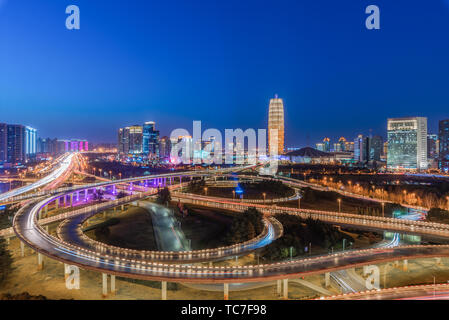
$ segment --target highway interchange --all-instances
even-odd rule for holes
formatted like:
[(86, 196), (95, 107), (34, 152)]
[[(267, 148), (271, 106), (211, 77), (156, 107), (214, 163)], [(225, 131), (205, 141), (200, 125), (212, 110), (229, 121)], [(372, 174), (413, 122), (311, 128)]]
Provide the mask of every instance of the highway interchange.
[[(68, 264), (95, 271), (125, 277), (140, 279), (189, 283), (233, 283), (256, 282), (297, 278), (301, 276), (328, 272), (341, 273), (345, 269), (376, 263), (416, 258), (449, 256), (449, 245), (420, 245), (396, 247), (397, 241), (393, 239), (391, 244), (384, 247), (350, 251), (283, 262), (269, 264), (221, 267), (197, 265), (193, 262), (217, 260), (230, 256), (244, 255), (271, 242), (282, 234), (282, 227), (272, 215), (283, 212), (304, 217), (309, 217), (344, 226), (356, 226), (364, 228), (417, 234), (449, 239), (449, 226), (442, 224), (378, 217), (361, 216), (336, 212), (328, 212), (280, 207), (265, 203), (258, 203), (186, 194), (175, 190), (184, 185), (182, 178), (201, 177), (212, 179), (218, 175), (225, 176), (236, 168), (217, 171), (206, 170), (123, 179), (64, 189), (55, 195), (53, 190), (45, 195), (41, 193), (38, 201), (28, 200), (14, 217), (13, 229), (18, 238), (39, 253)], [(80, 225), (87, 219), (96, 213), (128, 203), (138, 204), (155, 193), (155, 188), (146, 187), (149, 180), (161, 182), (171, 188), (173, 200), (236, 211), (240, 212), (249, 207), (255, 207), (264, 214), (264, 232), (254, 239), (242, 244), (209, 250), (192, 251), (147, 252), (107, 246), (87, 238), (80, 229)], [(0, 196), (3, 201), (22, 195), (57, 180), (67, 172), (74, 169), (76, 156), (71, 154), (65, 157), (60, 166), (47, 176), (35, 183), (24, 188), (16, 189)], [(89, 205), (89, 195), (101, 188), (105, 189), (110, 186), (131, 190), (125, 198)], [(62, 198), (70, 197), (72, 204), (75, 193), (77, 201), (85, 201), (84, 206), (79, 209), (74, 208), (57, 216), (42, 218), (43, 212)], [(57, 236), (50, 235), (42, 226), (42, 222), (53, 222), (63, 220), (58, 229)], [(283, 182), (299, 188), (301, 183), (288, 179)], [(240, 178), (253, 179), (265, 179), (259, 176), (242, 176)]]

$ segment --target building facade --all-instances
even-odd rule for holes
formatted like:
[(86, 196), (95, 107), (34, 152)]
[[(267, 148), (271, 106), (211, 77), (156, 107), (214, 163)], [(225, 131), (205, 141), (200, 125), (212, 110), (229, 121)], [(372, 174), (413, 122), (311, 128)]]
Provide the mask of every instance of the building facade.
[(439, 164), (439, 169), (444, 172), (449, 172), (449, 119), (447, 120), (443, 120), (439, 122), (439, 161), (438, 166)]
[[(275, 148), (272, 143), (275, 143), (277, 146), (277, 154), (284, 154), (284, 109), (283, 100), (279, 98), (275, 94), (275, 98), (270, 100), (269, 106), (268, 127), (268, 135), (269, 153), (274, 152)], [(271, 130), (277, 130), (277, 143), (271, 141)]]
[(402, 118), (388, 119), (387, 129), (388, 135), (388, 143), (387, 166), (388, 170), (425, 170), (428, 168), (427, 153), (427, 118), (423, 117), (411, 117), (409, 118)]
[(159, 131), (155, 130), (155, 122), (151, 121), (149, 122), (145, 122), (143, 126), (143, 130), (142, 145), (143, 155), (149, 158), (154, 158), (158, 159), (160, 155), (159, 144)]

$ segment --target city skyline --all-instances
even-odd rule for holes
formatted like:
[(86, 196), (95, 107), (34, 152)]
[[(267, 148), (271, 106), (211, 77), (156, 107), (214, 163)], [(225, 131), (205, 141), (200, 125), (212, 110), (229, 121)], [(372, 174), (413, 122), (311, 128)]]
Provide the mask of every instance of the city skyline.
[[(445, 1), (434, 1), (425, 8), (429, 15), (422, 15), (422, 9), (407, 2), (377, 2), (382, 9), (382, 29), (373, 33), (364, 28), (364, 7), (359, 4), (328, 3), (324, 5), (302, 4), (285, 1), (259, 4), (251, 1), (245, 4), (234, 2), (210, 4), (203, 8), (201, 2), (177, 3), (176, 9), (164, 4), (132, 4), (127, 7), (128, 16), (122, 19), (123, 4), (112, 1), (106, 11), (94, 3), (79, 1), (83, 24), (80, 30), (70, 31), (64, 28), (65, 14), (63, 6), (52, 3), (29, 3), (29, 11), (23, 11), (18, 3), (6, 1), (0, 10), (2, 35), (0, 43), (0, 85), (5, 89), (0, 99), (5, 123), (25, 123), (39, 130), (42, 137), (77, 137), (97, 143), (115, 141), (115, 131), (125, 123), (131, 125), (148, 119), (158, 122), (160, 132), (168, 136), (175, 121), (178, 127), (188, 127), (193, 120), (200, 120), (210, 128), (265, 128), (268, 119), (265, 109), (270, 97), (277, 93), (284, 99), (285, 107), (286, 146), (312, 145), (326, 135), (337, 140), (339, 136), (354, 137), (371, 129), (374, 134), (383, 134), (387, 118), (418, 116), (428, 117), (430, 132), (437, 133), (439, 119), (444, 119), (449, 99), (444, 80), (449, 71), (449, 47), (442, 39), (449, 28), (449, 11)], [(31, 12), (44, 18), (33, 28), (24, 28), (20, 21), (32, 21)], [(276, 11), (276, 23), (268, 28), (263, 24)], [(250, 17), (232, 24), (241, 15)], [(33, 55), (26, 54), (32, 46)], [(417, 19), (419, 24), (407, 23)], [(101, 47), (96, 41), (103, 38)]]

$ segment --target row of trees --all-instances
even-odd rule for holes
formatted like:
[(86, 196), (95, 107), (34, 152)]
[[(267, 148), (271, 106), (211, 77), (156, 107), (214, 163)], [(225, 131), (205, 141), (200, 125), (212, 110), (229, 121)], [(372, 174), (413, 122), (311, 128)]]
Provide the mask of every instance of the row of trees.
[(449, 222), (449, 211), (443, 209), (437, 208), (433, 208), (429, 210), (426, 217), (426, 221), (441, 223), (445, 223), (448, 224)]
[(346, 239), (348, 243), (355, 240), (351, 237), (342, 233), (335, 227), (322, 221), (309, 218), (305, 219), (287, 214), (277, 214), (276, 217), (282, 224), (284, 229), (284, 235), (280, 238), (276, 240), (266, 247), (264, 249), (262, 255), (271, 260), (286, 259), (290, 254), (290, 250), (292, 250), (292, 256), (296, 256), (301, 255), (308, 251), (309, 245), (318, 246), (322, 248), (329, 249), (339, 243)]
[(249, 208), (241, 214), (236, 214), (233, 218), (232, 224), (230, 229), (226, 236), (226, 244), (231, 245), (237, 243), (244, 242), (253, 238), (254, 238), (262, 232), (264, 226), (262, 220), (263, 216), (259, 211), (254, 208)]
[(7, 247), (6, 241), (4, 239), (0, 238), (0, 285), (4, 282), (10, 273), (12, 269), (12, 257)]
[(244, 182), (240, 183), (241, 188), (246, 192), (253, 191), (260, 194), (264, 192), (268, 192), (277, 197), (286, 197), (290, 196), (294, 194), (294, 190), (280, 181), (274, 180), (265, 180), (257, 182)]

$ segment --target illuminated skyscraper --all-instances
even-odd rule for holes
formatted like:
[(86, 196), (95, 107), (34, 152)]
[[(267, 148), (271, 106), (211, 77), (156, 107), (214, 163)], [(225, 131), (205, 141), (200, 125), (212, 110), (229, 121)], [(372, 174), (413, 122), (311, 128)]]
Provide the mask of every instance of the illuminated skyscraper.
[(269, 152), (271, 153), (273, 147), (271, 141), (271, 130), (277, 130), (277, 154), (284, 154), (284, 111), (283, 100), (279, 98), (275, 94), (275, 98), (270, 100), (269, 109), (268, 130), (268, 134)]
[(147, 122), (145, 122), (143, 126), (143, 143), (142, 147), (144, 155), (151, 158), (159, 158), (160, 154), (159, 149), (159, 131), (155, 130), (155, 122), (151, 121)]
[(404, 118), (388, 119), (388, 144), (387, 165), (388, 169), (400, 169), (423, 170), (428, 169), (427, 152), (427, 118), (423, 117), (413, 117), (409, 118)]
[(445, 120), (439, 121), (439, 169), (445, 172), (449, 172), (449, 119)]

